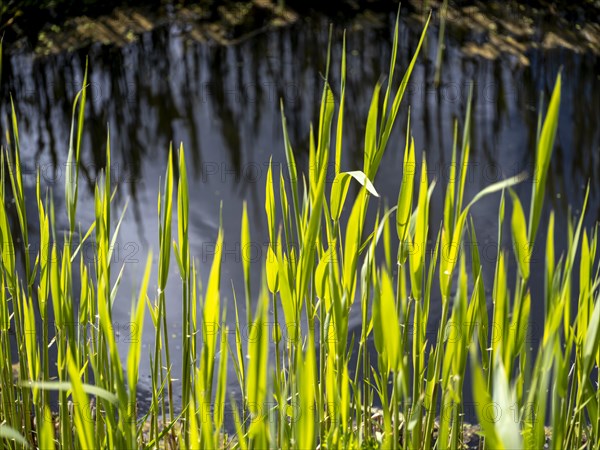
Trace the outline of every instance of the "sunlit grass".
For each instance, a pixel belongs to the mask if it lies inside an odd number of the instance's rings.
[[[462,449],[465,392],[472,390],[486,449],[542,449],[546,438],[545,424],[552,427],[551,449],[600,448],[598,372],[600,332],[598,230],[582,227],[587,195],[579,218],[569,217],[567,252],[556,254],[554,214],[547,220],[547,242],[535,242],[545,220],[543,210],[546,180],[558,123],[562,77],[559,73],[546,113],[540,117],[529,214],[511,187],[525,179],[524,173],[488,186],[471,199],[464,197],[470,150],[471,99],[461,133],[455,124],[451,175],[446,187],[429,178],[425,156],[418,168],[409,115],[404,146],[403,172],[396,206],[387,210],[379,198],[375,180],[428,26],[400,82],[395,77],[399,33],[396,25],[387,84],[376,84],[366,122],[363,168],[342,169],[343,141],[346,65],[344,44],[338,99],[325,80],[319,117],[310,133],[308,173],[298,173],[282,104],[282,119],[288,175],[268,169],[264,202],[270,242],[263,268],[258,298],[252,298],[250,260],[243,258],[244,292],[233,292],[234,308],[222,305],[221,255],[223,232],[219,232],[208,280],[198,279],[198,263],[190,252],[188,179],[184,148],[170,151],[158,203],[157,286],[149,290],[153,254],[149,254],[131,309],[132,341],[126,355],[119,354],[113,328],[112,309],[122,274],[111,256],[125,210],[115,223],[111,218],[115,193],[110,180],[110,136],[106,143],[106,166],[95,187],[93,223],[77,222],[80,153],[86,98],[86,80],[74,103],[65,188],[65,211],[55,211],[52,193],[36,183],[37,217],[27,217],[17,116],[13,107],[1,154],[0,195],[0,240],[2,247],[0,318],[0,448],[86,449],[91,448],[345,448]],[[471,207],[489,194],[502,192],[497,218],[499,235],[493,284],[486,289]],[[182,371],[173,374],[165,292],[169,273],[175,269],[181,277]],[[148,315],[154,326],[151,372],[152,399],[148,411],[139,411],[136,402],[144,316]],[[545,245],[543,298],[533,298],[530,288],[532,247]],[[544,321],[543,338],[536,353],[526,347],[531,311]],[[429,220],[431,193],[444,191],[443,222],[438,226]],[[251,244],[249,221],[252,213],[244,205],[240,239],[242,249]],[[432,307],[442,310],[435,340],[428,339],[426,329]],[[39,251],[30,253],[28,224],[33,220],[39,225]],[[359,336],[348,334],[350,311],[359,310],[363,320]],[[95,240],[93,264],[85,262],[80,248],[87,240]],[[55,230],[56,214],[65,214],[70,228],[61,236]],[[233,409],[234,436],[224,434],[226,411]],[[368,205],[376,201],[379,211],[374,221],[367,219]],[[329,160],[334,160],[334,183],[327,187]],[[17,246],[23,246],[23,270],[17,270]],[[6,207],[13,199],[18,219],[12,221]],[[175,379],[180,380],[182,404],[176,404]],[[237,383],[242,397],[229,397],[228,388]],[[225,314],[235,318],[235,330],[230,336]],[[509,287],[510,266],[517,267],[515,285]],[[510,236],[502,236],[504,220],[510,221]],[[359,188],[357,196],[348,195],[351,183]],[[502,243],[512,243],[513,253],[504,252]],[[58,404],[51,402],[50,392],[58,392]],[[466,374],[471,373],[472,387],[464,384]],[[375,409],[381,408],[381,420],[374,418]],[[375,353],[366,347],[372,337]],[[450,328],[461,328],[451,339]]]

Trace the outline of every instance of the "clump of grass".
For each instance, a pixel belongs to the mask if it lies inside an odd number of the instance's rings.
[[[111,253],[123,216],[111,227],[113,192],[110,177],[110,136],[106,145],[106,167],[95,188],[95,221],[83,225],[77,221],[79,160],[86,99],[86,81],[75,99],[65,187],[67,234],[57,235],[53,196],[36,183],[37,219],[28,217],[21,171],[18,123],[14,107],[1,156],[0,191],[1,290],[0,309],[0,380],[0,442],[3,448],[317,448],[462,449],[465,377],[469,370],[485,449],[541,449],[546,439],[545,424],[552,425],[551,448],[600,448],[598,372],[600,332],[598,230],[582,227],[587,195],[579,218],[569,218],[567,252],[556,255],[554,215],[549,216],[546,243],[535,242],[543,216],[544,189],[558,122],[562,80],[559,73],[546,114],[540,119],[529,215],[511,187],[525,179],[522,174],[488,186],[470,200],[464,194],[470,151],[470,100],[461,140],[455,125],[451,181],[444,187],[429,179],[425,157],[417,171],[414,140],[407,122],[402,178],[396,207],[380,209],[373,224],[367,220],[368,203],[380,201],[374,182],[427,29],[426,25],[413,58],[398,84],[395,75],[399,32],[396,24],[387,85],[376,84],[366,122],[363,169],[342,170],[346,67],[345,48],[342,56],[340,98],[336,102],[326,74],[319,117],[309,139],[309,172],[299,176],[282,104],[282,120],[289,181],[268,170],[265,203],[270,243],[257,299],[251,299],[249,260],[243,258],[245,317],[240,317],[235,291],[235,340],[230,342],[221,297],[221,230],[218,235],[215,256],[203,293],[189,242],[189,198],[184,147],[170,151],[158,205],[158,293],[149,295],[152,254],[148,257],[138,293],[132,298],[131,325],[134,336],[126,357],[119,354],[113,330],[112,307],[123,271],[114,280]],[[493,192],[502,192],[498,213],[499,239],[491,299],[482,276],[482,260],[469,210],[477,202]],[[181,279],[183,364],[181,375],[172,373],[165,292],[173,254]],[[155,328],[151,367],[152,401],[144,416],[136,405],[143,322],[147,312]],[[545,245],[544,298],[532,298],[530,286],[533,245]],[[525,347],[532,309],[543,310],[544,338],[534,354]],[[445,189],[444,220],[440,227],[430,228],[430,200],[434,189]],[[427,340],[426,328],[438,284],[442,312],[435,340]],[[30,254],[28,221],[38,220],[40,251]],[[358,307],[363,318],[360,336],[349,335],[349,315]],[[251,241],[248,212],[244,206],[241,231],[242,249]],[[85,262],[80,248],[90,239],[96,240],[93,264]],[[224,434],[226,404],[232,405],[235,437]],[[173,379],[180,376],[182,404],[175,404]],[[238,382],[242,398],[227,398],[227,386]],[[515,286],[511,291],[507,275],[510,263],[517,267]],[[17,271],[16,246],[23,245],[24,270]],[[13,198],[17,208],[16,225],[4,206]],[[509,204],[511,236],[501,235]],[[334,159],[334,183],[327,189],[329,160]],[[50,391],[58,391],[58,407],[51,412]],[[348,195],[350,184],[357,184],[359,191],[353,199]],[[513,253],[503,251],[502,242],[512,242]],[[369,338],[374,337],[375,353],[366,350]],[[467,235],[472,245],[469,253],[462,245]],[[379,418],[374,418],[375,404],[381,405]],[[351,364],[351,354],[357,350],[357,364]],[[579,279],[578,293],[572,288],[575,277]],[[249,329],[247,343],[240,330]],[[236,379],[227,377],[230,364]],[[425,251],[431,238],[434,251]],[[391,246],[394,231],[399,244]],[[12,362],[17,361],[16,381]],[[177,230],[171,226],[176,213]],[[76,291],[73,278],[81,280]]]

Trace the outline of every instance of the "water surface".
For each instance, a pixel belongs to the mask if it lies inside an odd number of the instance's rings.
[[[12,92],[19,118],[27,207],[35,210],[35,170],[40,169],[44,185],[52,189],[57,213],[57,231],[68,229],[64,209],[64,177],[73,98],[81,84],[86,55],[89,59],[89,86],[82,156],[79,220],[86,226],[93,221],[93,184],[105,162],[106,136],[110,129],[113,182],[118,185],[117,211],[129,204],[114,254],[115,276],[122,264],[126,271],[114,307],[115,326],[124,355],[130,339],[128,323],[132,294],[138,285],[148,249],[158,247],[157,198],[171,144],[185,144],[190,184],[190,240],[203,282],[207,279],[219,225],[223,226],[225,240],[222,264],[222,295],[233,324],[232,287],[243,293],[239,230],[243,201],[247,202],[251,221],[253,286],[257,288],[268,239],[264,209],[264,186],[270,157],[278,175],[280,166],[286,171],[279,105],[282,99],[297,160],[306,169],[309,125],[316,121],[325,68],[329,24],[326,18],[312,17],[285,28],[268,31],[236,45],[226,47],[191,40],[179,24],[148,31],[135,43],[122,47],[96,45],[80,51],[36,58],[28,54],[14,54],[4,63],[1,114],[7,118],[8,92]],[[380,206],[395,204],[402,173],[402,161],[409,104],[411,109],[411,128],[419,154],[426,152],[430,176],[439,182],[432,203],[430,229],[437,230],[442,217],[443,203],[442,186],[448,181],[454,121],[462,125],[470,86],[474,94],[471,169],[467,182],[466,200],[491,182],[525,171],[532,172],[540,94],[547,100],[560,68],[564,74],[559,126],[547,190],[547,209],[555,208],[559,247],[563,247],[569,203],[575,213],[581,208],[586,182],[590,180],[590,202],[586,223],[593,224],[600,215],[600,123],[600,66],[598,56],[561,49],[528,51],[530,66],[522,66],[516,57],[507,55],[493,60],[470,56],[460,49],[464,35],[449,33],[439,87],[434,86],[437,29],[433,26],[409,84],[396,126],[374,185],[382,196]],[[374,84],[388,71],[394,15],[384,27],[366,24],[347,30],[348,77],[344,135],[343,170],[361,170],[365,122]],[[488,293],[491,287],[496,250],[498,194],[478,204],[472,211],[484,260],[484,276]],[[167,289],[168,319],[175,375],[180,372],[180,282],[174,259]],[[402,20],[398,66],[403,72],[416,46],[421,29]],[[541,290],[534,288],[532,300],[532,346],[539,337],[543,301]],[[342,27],[334,27],[332,87],[338,95]],[[542,258],[538,245],[532,264],[532,285],[542,287]],[[144,356],[152,353],[154,330],[148,319],[144,332]],[[150,389],[149,357],[142,358],[142,388]],[[527,181],[517,188],[527,211],[531,185]],[[360,333],[360,316],[357,304],[352,317],[350,333]],[[431,308],[433,332],[441,310],[436,302]],[[88,249],[86,262],[92,263],[92,248]],[[546,241],[543,228],[537,242]],[[234,374],[229,379],[235,393]],[[37,236],[34,222],[30,234]],[[510,250],[509,240],[502,245]]]

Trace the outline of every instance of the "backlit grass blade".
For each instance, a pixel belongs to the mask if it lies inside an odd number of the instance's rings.
[[[7,290],[4,276],[0,275],[1,282],[0,289],[0,330],[4,331],[8,331],[10,328],[10,316],[8,307]]]
[[[369,178],[374,178],[376,171],[376,167],[373,167],[377,149],[377,128],[378,124],[379,102],[380,85],[377,83],[374,89],[369,110],[366,126],[364,148],[364,173],[366,173]]]
[[[272,161],[270,161],[267,173],[265,192],[265,208],[266,212],[270,243],[275,244],[276,226],[276,219],[275,212],[276,214],[275,199],[274,188],[272,172]]]
[[[364,187],[365,187],[368,193],[375,197],[379,197],[379,195],[371,181],[364,172],[360,171],[350,171],[345,173],[357,181]]]
[[[286,118],[283,107],[283,99],[280,104],[282,125],[284,140],[284,146],[289,177],[289,181],[292,194],[293,207],[296,231],[300,240],[300,208],[298,188],[298,177],[295,158],[288,134]]]
[[[316,366],[315,347],[314,338],[309,334],[304,358],[302,352],[298,352],[299,358],[299,362],[297,368],[297,374],[299,394],[299,401],[300,413],[297,426],[298,438],[298,448],[301,449],[315,448],[315,428],[316,428],[315,399],[317,385]]]
[[[86,98],[87,80],[87,61],[82,88],[77,94],[73,103],[72,112],[72,116],[67,161],[65,171],[65,204],[69,221],[70,233],[69,241],[71,241],[76,225],[76,212],[78,200],[78,182],[80,159],[80,151],[83,129]],[[79,112],[77,120],[77,140],[75,140],[76,113],[79,106]]]
[[[266,257],[266,268],[267,284],[268,288],[271,293],[275,293],[279,291],[279,265],[276,254],[273,250],[272,245],[269,245]]]
[[[326,78],[321,105],[321,109],[319,127],[319,132],[317,150],[317,163],[319,168],[325,168],[328,166],[332,123],[335,104],[333,94]]]
[[[3,200],[0,204],[0,237],[2,240],[2,265],[4,269],[4,274],[7,278],[8,285],[12,289],[16,284],[16,267],[14,243],[8,214]],[[4,184],[5,186],[4,169],[5,161],[4,156],[4,152],[2,152],[2,157],[0,161],[2,175],[0,178],[0,182],[3,186],[0,186],[0,192],[4,200],[5,195]],[[7,327],[2,329],[7,329]]]
[[[596,361],[598,350],[600,343],[600,298],[597,298],[593,312],[590,318],[589,325],[584,339],[582,358],[583,356],[583,374],[587,376],[591,372],[592,368]]]
[[[471,118],[472,101],[473,91],[473,84],[471,84],[469,90],[469,94],[467,102],[467,110],[465,116],[465,124],[463,130],[463,137],[461,151],[461,161],[457,171],[460,175],[456,198],[455,210],[454,217],[457,218],[462,208],[463,199],[467,173],[469,165],[470,151]]]
[[[217,440],[219,437],[218,435],[221,431],[225,418],[227,382],[227,369],[228,355],[227,351],[228,343],[228,330],[225,326],[221,335],[221,343],[219,359],[219,365],[215,398],[214,415],[215,431],[217,435]],[[223,315],[223,322],[225,322],[225,312]]]
[[[409,84],[409,80],[415,65],[425,38],[431,17],[431,13],[425,24],[420,38],[412,58],[396,91],[391,108],[391,112],[384,111],[384,115],[382,115],[380,133],[378,141],[378,148],[369,167],[372,172],[365,171],[370,179],[374,179],[374,172],[376,172],[388,142],[405,90]],[[397,43],[397,39],[393,42]],[[396,27],[396,34],[398,30]]]
[[[139,372],[139,366],[141,358],[144,321],[147,297],[147,291],[150,273],[152,265],[152,252],[149,252],[147,259],[146,266],[140,288],[136,307],[132,306],[131,316],[132,320],[132,324],[131,328],[133,337],[131,341],[127,358],[127,375],[129,391],[129,404],[131,408],[135,406]],[[129,416],[136,411],[130,411]]]
[[[320,229],[323,206],[327,172],[326,165],[320,171],[314,194],[313,201],[311,201],[311,212],[308,218],[308,221],[302,233],[301,242],[304,244],[299,255],[298,266],[298,276],[296,282],[296,290],[298,303],[296,309],[301,308],[301,303],[308,286],[309,280],[313,272],[315,249],[315,245]],[[292,322],[297,323],[297,319]]]
[[[162,366],[159,362],[162,358],[161,351],[164,347],[164,354],[167,372],[170,371],[169,336],[166,321],[166,301],[165,292],[169,273],[171,250],[173,194],[174,174],[173,164],[174,154],[172,146],[170,146],[167,158],[167,167],[162,191],[158,197],[159,243],[158,266],[158,320],[155,324],[156,330],[156,337],[154,353],[154,361],[156,365],[153,375],[156,379],[159,371],[162,379],[163,375]],[[172,420],[174,414],[173,396],[171,376],[167,374],[167,384],[169,404],[169,416]]]
[[[49,408],[46,404],[43,408],[43,420],[40,421],[40,427],[38,435],[39,437],[39,449],[50,450],[54,450],[56,447],[55,441],[55,437],[54,422]]]
[[[247,439],[245,435],[243,430],[239,412],[236,404],[234,400],[231,401],[233,412],[233,419],[238,440],[237,444],[238,444],[240,450],[248,450],[248,446]]]
[[[362,171],[351,171],[349,172],[342,172],[337,174],[333,182],[330,195],[331,215],[332,219],[335,221],[339,220],[347,195],[350,181],[353,178],[361,184],[369,193],[375,197],[379,197],[379,195],[372,183]]]
[[[235,371],[242,394],[244,396],[245,388],[245,362],[243,345],[242,340],[242,327],[244,324],[240,322],[237,298],[234,291],[233,295],[235,312],[235,350],[230,350]],[[251,310],[249,313],[250,318],[246,324],[249,327],[251,323]]]
[[[176,259],[180,270],[181,286],[181,315],[182,319],[181,342],[183,357],[181,372],[181,395],[183,399],[189,398],[196,361],[195,341],[196,299],[192,293],[192,285],[193,269],[191,261],[189,231],[189,194],[184,146],[180,144],[178,155],[178,168],[179,176],[177,188],[177,242],[173,244]],[[188,429],[184,428],[183,433],[184,441],[188,442]],[[184,408],[184,420],[187,424],[188,413]]]
[[[552,288],[556,266],[554,241],[555,237],[555,230],[554,226],[555,220],[555,216],[553,212],[550,215],[548,223],[546,243],[544,283],[545,303],[545,318],[548,314],[550,309],[550,302],[553,297],[552,294]]]
[[[401,329],[396,307],[394,291],[391,278],[387,271],[382,271],[381,276],[381,292],[375,295],[373,305],[373,326],[375,334],[375,341],[379,355],[381,355],[386,366],[386,377],[391,370],[397,371],[399,366],[400,358],[400,333]]]
[[[356,200],[351,212],[346,229],[346,234],[344,244],[343,267],[343,285],[349,301],[353,303],[356,284],[356,272],[358,261],[359,251],[361,247],[361,241],[364,223],[363,216],[366,209],[367,196],[361,192]]]
[[[523,447],[521,432],[518,421],[515,421],[511,414],[505,413],[516,405],[516,396],[513,388],[510,384],[509,377],[504,368],[500,359],[497,359],[494,371],[493,396],[494,405],[498,405],[499,409],[503,414],[499,415],[497,422],[495,423],[495,427],[505,449],[519,449]]]
[[[513,246],[517,261],[520,274],[524,281],[529,280],[530,270],[530,245],[527,238],[526,222],[522,206],[520,201],[516,194],[511,189],[510,192],[513,202],[513,211],[511,223]]]
[[[187,445],[184,442],[184,448],[188,450],[201,450],[201,438],[200,427],[198,421],[197,414],[197,410],[194,398],[194,394],[190,392],[190,397],[188,403],[187,410],[188,408],[188,420],[189,436]]]
[[[249,302],[250,292],[251,287],[250,284],[250,272],[251,254],[252,248],[250,230],[247,209],[247,203],[244,202],[242,211],[241,230],[241,246],[242,264],[244,276],[244,284],[247,303]]]
[[[173,156],[173,152],[169,151],[168,155],[167,170],[164,183],[162,197],[159,197],[158,209],[159,219],[159,235],[160,243],[159,266],[159,290],[164,291],[167,279],[169,266],[171,245],[170,246],[171,236],[172,193],[173,191],[173,165],[172,160]]]
[[[277,246],[278,275],[279,285],[279,293],[284,314],[285,323],[290,324],[296,323],[297,317],[297,307],[296,292],[294,280],[291,270],[292,263],[287,255],[283,254],[281,246]]]
[[[445,253],[441,262],[440,283],[442,294],[446,299],[449,295],[451,286],[451,278],[457,261],[466,219],[472,205],[487,195],[500,191],[519,183],[525,179],[525,174],[523,173],[495,183],[481,190],[467,205],[458,217],[457,224],[453,232],[451,239],[444,237],[444,248],[448,249]]]
[[[419,190],[418,209],[418,213],[413,242],[409,257],[412,293],[415,299],[421,300],[423,277],[427,242],[428,228],[429,206],[427,166],[425,158],[423,156],[422,165],[421,178]]]
[[[493,401],[488,392],[485,380],[480,367],[477,361],[477,358],[472,352],[471,357],[471,364],[473,380],[473,394],[477,416],[482,429],[485,440],[485,448],[492,450],[505,450],[500,436],[494,425],[495,417],[490,417],[489,412],[485,409],[489,405],[493,405]]]
[[[248,353],[249,355],[246,390],[247,394],[247,402],[251,415],[250,436],[255,442],[255,448],[263,448],[268,441],[267,432],[265,421],[264,409],[267,393],[268,341],[268,334],[265,325],[267,321],[267,315],[268,301],[264,286],[258,302],[250,338]]]
[[[414,182],[416,171],[415,150],[414,139],[410,137],[410,110],[406,134],[406,145],[404,153],[403,169],[402,180],[397,204],[396,221],[396,226],[401,252],[405,247],[405,243],[408,235],[409,223],[413,207],[413,200]],[[402,262],[406,259],[406,255],[404,254],[399,257]]]
[[[117,242],[118,236],[119,231],[127,210],[128,204],[128,199],[124,205],[120,217],[116,224],[111,238],[110,245],[108,250],[107,257],[108,261],[112,261],[112,257],[114,249],[118,246]]]
[[[28,298],[25,293],[18,289],[17,292],[17,301],[22,301],[24,323],[25,337],[24,341],[27,357],[27,364],[29,380],[35,381],[39,379],[41,368],[41,363],[39,351],[36,338],[37,330],[33,304],[32,299]],[[39,400],[39,394],[37,389],[33,389],[33,398],[35,403],[38,404]]]
[[[541,216],[544,198],[547,174],[554,145],[559,116],[559,110],[561,98],[561,73],[559,73],[556,80],[546,116],[543,123],[536,152],[535,165],[529,222],[528,231],[528,242],[534,242]]]
[[[383,103],[383,112],[387,111],[388,107],[388,104],[392,90],[393,83],[398,50],[399,33],[400,13],[400,4],[396,16],[396,17],[393,35],[392,49],[389,68],[387,85]]]
[[[91,422],[86,414],[86,410],[90,405],[89,400],[83,388],[80,378],[79,370],[73,360],[72,355],[68,359],[68,369],[74,404],[75,405],[74,422],[76,432],[81,448],[90,449],[98,448],[97,443],[94,438],[93,428]]]
[[[13,139],[14,141],[12,154],[7,148],[6,154],[9,171],[9,176],[13,194],[13,198],[16,205],[17,215],[23,241],[25,273],[25,278],[28,296],[31,296],[33,279],[31,271],[30,249],[28,231],[28,223],[26,210],[25,195],[23,181],[21,161],[21,150],[17,116],[13,100],[11,95],[11,112]]]
[[[215,251],[209,277],[204,301],[203,320],[203,334],[204,344],[201,369],[205,382],[205,385],[209,390],[212,386],[214,370],[214,362],[217,351],[218,333],[221,313],[220,298],[221,268],[221,258],[223,243],[223,232],[220,228],[215,246]]]
[[[3,423],[0,426],[0,439],[4,439],[15,442],[26,448],[31,448],[28,441],[16,430],[10,426]]]
[[[457,217],[456,214],[456,178],[457,166],[456,159],[458,132],[458,124],[456,120],[454,123],[454,128],[452,152],[448,182],[446,189],[444,204],[444,219],[443,223],[444,227],[444,234],[450,236],[452,235]]]
[[[471,241],[472,245],[471,249],[472,271],[475,282],[473,292],[473,301],[469,308],[474,307],[473,316],[477,318],[471,321],[476,328],[479,341],[481,354],[485,354],[488,344],[488,334],[489,320],[487,308],[486,294],[483,277],[483,270],[477,237],[475,231],[475,225],[471,219]],[[487,360],[483,357],[483,368],[487,370]]]
[[[333,182],[330,195],[330,200],[331,218],[335,221],[339,220],[341,215],[343,206],[345,202],[351,179],[347,173],[338,173]]]
[[[329,149],[331,136],[331,128],[335,103],[331,89],[329,85],[329,75],[331,56],[331,48],[332,40],[333,26],[331,23],[329,30],[329,38],[328,43],[325,76],[325,81],[323,89],[320,107],[319,122],[318,136],[317,155],[318,167],[326,166],[328,162]]]
[[[49,219],[42,201],[40,176],[39,171],[36,180],[36,191],[39,226],[39,271],[40,277],[38,291],[38,304],[42,320],[46,320],[46,311],[45,304],[48,299],[49,287],[49,279],[48,275],[49,269],[50,234]]]
[[[346,33],[344,30],[342,50],[341,72],[340,77],[341,81],[340,94],[340,101],[338,111],[337,123],[336,140],[335,165],[335,175],[337,176],[341,170],[341,157],[342,151],[343,131],[345,100],[346,74]]]
[[[279,240],[281,243],[285,242],[287,244],[288,252],[290,249],[290,245],[292,241],[293,237],[293,225],[290,219],[289,203],[286,188],[287,190],[285,180],[283,174],[283,168],[280,166],[279,191],[281,211],[283,226],[284,237],[284,241]]]

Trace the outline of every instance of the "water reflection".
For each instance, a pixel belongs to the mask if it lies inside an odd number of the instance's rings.
[[[35,59],[25,54],[13,55],[4,65],[1,114],[7,118],[8,92],[12,93],[19,117],[26,189],[31,208],[35,208],[35,169],[40,169],[45,186],[53,188],[59,229],[65,229],[63,190],[72,101],[80,85],[87,55],[89,59],[89,89],[81,173],[87,188],[81,191],[79,218],[84,225],[93,221],[92,196],[95,179],[105,163],[106,131],[110,128],[114,181],[118,183],[117,208],[122,208],[128,196],[132,200],[123,224],[115,253],[115,270],[125,263],[126,269],[114,313],[126,324],[132,293],[138,282],[147,250],[158,246],[156,200],[170,144],[184,143],[190,168],[190,229],[192,252],[199,260],[201,279],[206,280],[220,220],[225,231],[222,294],[231,300],[231,285],[243,292],[238,233],[243,200],[248,202],[252,221],[254,287],[260,276],[260,262],[268,240],[263,202],[265,178],[269,159],[285,170],[279,103],[282,98],[298,162],[306,168],[309,125],[317,117],[327,48],[328,21],[313,18],[284,29],[273,30],[235,46],[225,47],[192,41],[175,25],[144,34],[136,43],[122,47],[97,46],[78,52]],[[471,172],[467,182],[467,199],[488,183],[532,168],[540,91],[547,97],[562,66],[564,84],[557,141],[547,193],[548,204],[557,210],[557,230],[565,229],[568,204],[580,208],[586,180],[591,179],[591,200],[587,223],[600,219],[600,179],[594,176],[600,169],[600,100],[599,61],[596,56],[561,50],[529,52],[530,67],[523,67],[510,55],[493,61],[462,54],[458,38],[449,33],[440,88],[433,87],[436,40],[429,38],[406,91],[404,103],[375,185],[388,205],[395,203],[399,186],[408,104],[411,108],[411,124],[418,151],[426,151],[431,177],[446,183],[449,169],[454,121],[462,123],[468,92],[472,85],[474,96]],[[348,76],[344,136],[344,170],[362,169],[363,134],[373,86],[386,71],[390,56],[392,17],[385,29],[366,26],[348,32]],[[495,251],[497,196],[473,208],[480,243]],[[180,317],[178,272],[172,269],[169,281],[169,321],[173,335],[177,336]],[[405,69],[414,51],[420,31],[402,23],[398,66]],[[442,217],[442,196],[439,187],[432,201],[431,228],[436,229]],[[332,67],[339,68],[342,30],[335,28]],[[151,324],[146,324],[144,346],[150,349],[153,335]],[[530,186],[526,182],[518,188],[527,207]],[[335,69],[331,81],[337,95],[340,77]],[[358,331],[361,320],[357,310],[351,323]],[[488,267],[484,274],[489,287],[493,273]],[[142,373],[148,374],[149,361],[142,361]],[[173,371],[178,374],[180,361],[176,359]],[[432,320],[440,313],[432,306]],[[122,338],[124,352],[129,343]]]

